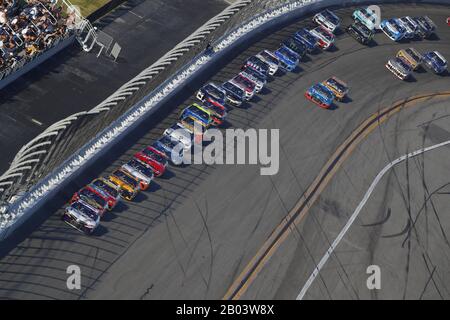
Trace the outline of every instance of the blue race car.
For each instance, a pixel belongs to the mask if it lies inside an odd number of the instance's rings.
[[[305,93],[305,97],[309,100],[315,103],[321,107],[327,109],[329,109],[332,105],[335,98],[335,96],[331,90],[329,89],[324,85],[320,83],[310,87]]]
[[[295,70],[298,64],[299,60],[299,56],[293,51],[285,46],[283,46],[274,52],[278,59],[279,59],[281,67],[285,70],[287,71],[291,71]]]
[[[183,161],[184,153],[184,149],[182,143],[172,140],[169,136],[164,135],[158,140],[153,143],[151,146],[162,154],[175,165],[181,165]]]
[[[437,74],[441,74],[445,72],[447,69],[447,62],[445,58],[437,51],[430,51],[432,52],[428,52],[423,55],[423,61],[426,66],[432,70]]]
[[[306,46],[308,52],[314,52],[318,47],[318,39],[311,34],[306,28],[302,28],[294,35],[294,39],[295,39],[300,42],[305,46]]]
[[[395,41],[399,41],[404,38],[406,34],[406,30],[399,21],[400,20],[394,19],[386,19],[381,22],[380,26],[382,30],[386,35],[388,37],[392,40]]]

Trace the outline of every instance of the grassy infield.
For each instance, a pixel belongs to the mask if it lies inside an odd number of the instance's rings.
[[[74,5],[80,7],[82,14],[86,17],[87,16],[94,11],[108,2],[110,1],[108,0],[71,0],[70,2]]]

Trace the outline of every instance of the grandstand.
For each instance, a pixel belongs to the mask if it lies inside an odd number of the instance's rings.
[[[75,12],[70,13],[64,12],[63,6],[56,1],[52,0],[29,0],[25,1],[7,0],[2,0],[0,4],[0,80],[1,80],[36,57],[50,48],[58,44],[60,40],[68,37],[74,32],[75,26]]]

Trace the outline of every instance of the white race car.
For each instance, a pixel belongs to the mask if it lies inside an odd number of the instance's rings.
[[[340,27],[341,19],[331,11],[327,9],[317,14],[313,17],[313,21],[317,24],[322,26],[329,31],[333,33]]]

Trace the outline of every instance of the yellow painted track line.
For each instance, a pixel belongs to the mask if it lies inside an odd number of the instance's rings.
[[[321,170],[318,175],[302,197],[275,229],[236,279],[235,279],[223,298],[225,300],[237,300],[241,298],[258,275],[262,269],[291,232],[304,218],[312,206],[337,172],[345,161],[352,153],[357,146],[376,128],[404,108],[412,106],[419,102],[433,98],[450,96],[450,91],[432,93],[415,96],[398,102],[392,106],[381,110],[372,115],[362,123],[351,134],[336,150]]]

